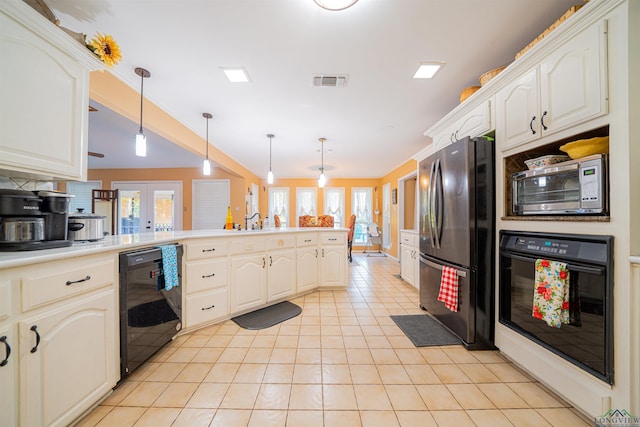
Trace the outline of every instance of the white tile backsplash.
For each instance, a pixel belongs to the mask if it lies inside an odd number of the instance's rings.
[[[43,181],[31,180],[27,178],[20,178],[12,177],[0,176],[0,189],[18,189],[31,191],[38,190],[56,190],[57,184],[53,182],[47,181]]]

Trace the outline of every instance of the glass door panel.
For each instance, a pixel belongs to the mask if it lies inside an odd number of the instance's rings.
[[[113,181],[111,185],[112,189],[119,189],[119,234],[126,234],[181,230],[182,226],[181,208],[182,204],[182,182],[166,181],[120,182]]]
[[[174,191],[170,190],[157,190],[153,192],[154,196],[154,231],[174,231]]]
[[[141,201],[141,190],[120,190],[120,234],[129,234],[140,233],[140,223],[141,219],[140,215]]]

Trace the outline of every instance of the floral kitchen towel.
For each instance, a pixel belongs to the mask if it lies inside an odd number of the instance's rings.
[[[543,259],[537,259],[535,263],[535,279],[532,316],[538,319],[544,320],[549,326],[559,328],[564,324],[570,324],[569,309],[569,289],[570,277],[566,262],[565,263]]]
[[[168,291],[175,287],[179,285],[178,275],[177,254],[176,245],[163,245],[158,247],[161,249],[162,254],[163,274],[165,286],[165,290]]]
[[[458,312],[458,301],[459,289],[457,270],[451,267],[443,266],[442,269],[441,281],[438,298],[438,301],[444,302],[446,308],[454,312]]]

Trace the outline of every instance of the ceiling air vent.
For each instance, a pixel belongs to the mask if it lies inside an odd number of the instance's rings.
[[[346,86],[348,79],[348,75],[314,75],[313,78],[313,87],[342,87]]]

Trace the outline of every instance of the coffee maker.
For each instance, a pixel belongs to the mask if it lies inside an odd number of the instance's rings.
[[[0,251],[21,251],[56,248],[70,246],[73,242],[67,238],[68,216],[69,201],[72,195],[51,191],[37,191],[33,192],[24,190],[0,189]]]

